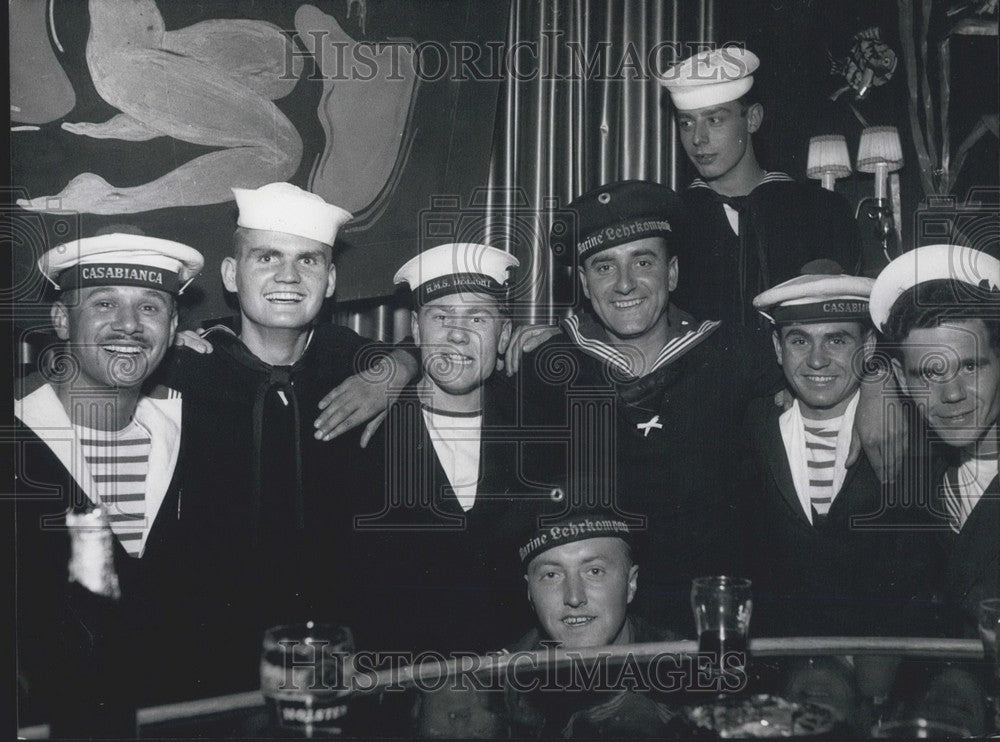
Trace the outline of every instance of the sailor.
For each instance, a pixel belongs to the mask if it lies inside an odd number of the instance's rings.
[[[497,647],[522,627],[526,612],[514,570],[506,568],[510,549],[505,546],[517,499],[544,492],[531,472],[541,471],[531,460],[531,433],[520,428],[517,392],[496,369],[510,335],[508,288],[518,259],[503,250],[482,244],[457,243],[436,246],[415,256],[398,270],[393,281],[407,284],[412,298],[411,329],[422,358],[423,376],[403,392],[391,406],[381,435],[374,442],[376,459],[384,464],[385,482],[361,508],[355,522],[356,553],[365,576],[355,593],[355,602],[363,608],[357,632],[360,644],[375,649],[456,651],[483,651]]]
[[[171,555],[179,502],[182,401],[175,390],[145,385],[172,343],[177,324],[176,297],[201,270],[204,258],[188,245],[121,230],[59,245],[43,254],[37,265],[57,293],[49,315],[61,344],[38,371],[19,381],[15,387],[16,495],[18,664],[23,720],[38,711],[53,724],[53,734],[122,734],[109,717],[141,700],[140,692],[120,677],[126,669],[121,649],[138,640],[149,651],[143,662],[155,662],[171,641],[156,627],[171,599]],[[109,557],[78,560],[76,532],[67,527],[67,514],[97,513],[94,522],[107,524]]]
[[[879,275],[871,291],[870,310],[872,321],[882,333],[900,386],[915,402],[925,427],[922,439],[913,451],[924,456],[923,465],[912,470],[927,474],[910,490],[910,502],[930,504],[922,508],[924,533],[930,533],[925,550],[928,581],[936,593],[945,597],[948,608],[938,629],[950,635],[976,636],[979,601],[1000,595],[1000,485],[998,478],[997,422],[1000,417],[1000,261],[986,253],[963,246],[940,244],[917,248],[892,261]]]
[[[330,572],[330,565],[344,560],[351,526],[350,496],[380,476],[359,445],[359,430],[326,442],[315,435],[313,419],[324,395],[362,370],[384,362],[402,376],[384,373],[383,382],[366,387],[384,409],[388,385],[405,383],[418,369],[413,355],[371,343],[348,328],[318,320],[325,301],[333,295],[337,276],[333,250],[339,229],[351,218],[348,212],[290,183],[273,183],[254,190],[233,188],[238,210],[232,253],[221,262],[222,283],[240,304],[237,322],[214,326],[204,335],[213,347],[209,354],[182,347],[166,369],[166,379],[184,394],[185,438],[188,453],[180,520],[185,546],[183,561],[195,610],[186,612],[193,650],[191,694],[208,695],[255,688],[260,636],[271,625],[321,615],[337,621],[350,589],[345,572]]]
[[[750,304],[753,296],[798,274],[800,268],[812,259],[827,258],[854,272],[860,261],[860,232],[845,199],[814,184],[797,183],[787,173],[766,170],[756,157],[753,136],[762,126],[764,112],[753,80],[761,60],[746,48],[729,46],[699,53],[670,67],[660,78],[674,105],[679,136],[686,153],[699,175],[681,195],[695,232],[680,257],[685,270],[677,290],[678,303],[701,318],[733,321],[753,326],[760,320]]]
[[[802,274],[756,296],[753,305],[771,324],[774,349],[794,402],[785,411],[764,400],[754,400],[747,413],[746,438],[752,445],[754,470],[750,559],[754,564],[754,630],[757,635],[852,635],[879,632],[880,614],[893,586],[893,535],[873,525],[883,506],[883,489],[866,457],[846,465],[865,364],[874,347],[874,331],[868,318],[868,298],[873,280],[844,274],[838,265],[822,259],[803,266]]]

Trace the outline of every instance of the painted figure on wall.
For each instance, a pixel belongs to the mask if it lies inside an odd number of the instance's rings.
[[[61,128],[78,136],[133,142],[169,137],[192,144],[215,148],[139,185],[118,188],[96,172],[83,171],[73,176],[59,193],[17,201],[28,211],[67,210],[96,214],[136,213],[167,207],[208,205],[231,200],[231,186],[253,188],[268,182],[286,180],[299,169],[304,142],[294,124],[273,102],[290,94],[299,79],[304,55],[278,26],[265,21],[229,18],[208,20],[169,31],[154,0],[121,3],[114,0],[89,0],[90,31],[85,56],[94,87],[104,101],[121,112],[105,122],[63,122]],[[348,48],[348,59],[356,59],[359,43],[343,31],[335,19],[308,4],[296,12],[296,29],[316,61],[325,88],[316,112],[326,134],[325,148],[311,169],[310,189],[329,199],[351,196],[351,208],[359,211],[372,203],[390,179],[400,151],[416,78],[409,44],[371,48],[364,77],[353,67],[336,74],[328,68],[339,60],[338,47]],[[350,194],[340,192],[350,183]]]

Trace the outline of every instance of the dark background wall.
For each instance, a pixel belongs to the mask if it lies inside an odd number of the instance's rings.
[[[906,164],[899,173],[902,192],[903,248],[945,240],[926,235],[920,225],[929,215],[921,183],[908,110],[909,89],[901,44],[898,5],[891,0],[837,0],[829,3],[812,0],[750,0],[734,2],[723,1],[715,4],[716,41],[744,43],[761,57],[761,70],[757,77],[765,107],[765,123],[757,138],[764,167],[785,171],[796,178],[805,179],[809,137],[820,134],[845,134],[851,158],[855,158],[863,125],[849,104],[872,126],[893,125],[899,129]],[[998,114],[997,36],[954,36],[951,46],[951,98],[949,111],[953,153],[983,114]],[[829,96],[847,83],[841,74],[831,74],[831,61],[844,59],[854,34],[872,26],[879,28],[882,37],[899,59],[895,73],[885,85],[872,88],[864,100],[855,100],[851,90],[832,101]],[[986,135],[973,147],[951,192],[957,208],[971,198],[978,202],[986,195],[986,206],[995,210],[999,202],[995,194],[1000,183],[1000,157],[996,135]],[[948,17],[948,9],[971,4],[935,2],[929,36],[929,80],[935,98],[939,91],[937,43],[958,19],[971,16],[971,10]],[[873,193],[873,175],[855,172],[848,178],[836,181],[836,189],[853,204]],[[978,247],[997,250],[1000,231],[994,218],[984,232],[992,238],[979,240]],[[880,250],[872,235],[872,224],[861,224],[870,262]],[[930,209],[948,211],[948,205]]]
[[[844,133],[853,158],[863,123],[899,126],[906,162],[901,172],[903,248],[946,238],[927,238],[919,221],[932,211],[961,209],[970,198],[986,198],[987,226],[978,245],[996,249],[998,231],[995,206],[1000,166],[996,136],[988,133],[973,148],[951,192],[955,202],[926,207],[911,133],[905,67],[902,56],[897,3],[890,0],[716,0],[713,16],[716,43],[744,43],[763,60],[756,79],[765,107],[765,125],[755,140],[766,167],[804,179],[809,136],[822,133]],[[13,301],[18,332],[47,326],[47,305],[34,263],[42,249],[114,222],[131,222],[153,235],[185,241],[201,249],[207,257],[205,273],[186,295],[183,318],[188,324],[233,312],[218,279],[219,264],[228,251],[236,214],[233,202],[186,208],[170,208],[122,216],[30,213],[11,206],[13,198],[57,193],[75,173],[91,169],[116,185],[137,185],[210,150],[166,136],[146,142],[99,140],[71,135],[60,128],[61,121],[105,121],[117,112],[96,92],[84,58],[89,27],[88,4],[80,0],[52,0],[54,28],[64,50],[53,50],[76,95],[75,107],[61,119],[41,125],[37,131],[11,132],[11,172],[14,189],[4,200],[12,221]],[[494,75],[478,81],[447,74],[418,84],[392,189],[358,221],[342,231],[338,244],[338,302],[356,317],[375,308],[392,292],[391,277],[397,266],[427,243],[425,214],[433,196],[456,196],[462,200],[488,181],[491,146],[503,122],[496,117],[501,81]],[[314,3],[358,39],[489,43],[503,40],[507,31],[509,3],[486,0],[365,0],[318,0]],[[952,42],[950,122],[954,149],[984,113],[997,114],[997,36],[966,37]],[[874,25],[900,60],[892,78],[859,101],[849,91],[834,101],[830,95],[847,83],[842,75],[831,73],[831,61],[845,58],[855,34]],[[298,3],[279,0],[161,0],[157,5],[169,30],[214,18],[265,20],[291,31]],[[291,182],[306,186],[311,168],[327,142],[316,112],[323,90],[309,61],[291,93],[275,103],[301,134],[304,154]],[[857,173],[837,182],[837,190],[853,204],[873,193],[873,177]],[[862,223],[869,273],[879,268],[882,254],[871,223]],[[935,2],[931,49],[954,19],[946,16],[951,4]],[[681,186],[693,178],[693,171],[682,156]],[[698,14],[698,3],[679,3],[677,12]],[[521,131],[522,142],[534,137],[534,131]],[[657,136],[670,137],[669,122]],[[363,6],[363,29],[357,13]]]
[[[232,313],[233,305],[222,289],[218,266],[229,251],[236,217],[235,202],[116,215],[29,212],[10,205],[17,198],[58,194],[75,174],[93,171],[117,187],[143,184],[212,149],[165,136],[141,142],[80,137],[60,129],[61,122],[105,122],[117,113],[96,91],[85,58],[90,22],[87,2],[80,0],[53,0],[54,33],[64,49],[52,48],[74,91],[77,104],[62,118],[11,134],[11,176],[14,192],[7,195],[7,206],[15,222],[13,258],[17,328],[19,332],[46,326],[47,298],[34,265],[42,250],[78,236],[89,236],[102,226],[119,223],[137,225],[149,235],[182,241],[199,249],[206,257],[205,271],[183,296],[183,318],[187,324]],[[421,248],[420,213],[429,207],[431,196],[466,193],[487,182],[499,81],[497,77],[478,79],[454,74],[455,58],[439,58],[434,49],[427,49],[425,75],[417,81],[396,166],[382,195],[337,237],[338,300],[351,302],[392,294],[391,277],[398,266]],[[447,50],[454,40],[482,45],[503,40],[507,18],[507,4],[480,0],[429,0],[425,2],[316,0],[310,4],[335,17],[344,30],[357,39],[373,42],[403,40],[416,46],[430,41]],[[212,19],[267,21],[294,35],[296,10],[305,3],[276,0],[158,0],[157,5],[168,31]],[[318,68],[308,58],[299,80],[290,94],[273,102],[298,130],[304,147],[299,167],[287,180],[307,188],[310,172],[328,142],[316,111],[324,91]],[[297,43],[296,52],[306,58],[303,47]],[[45,5],[45,0],[21,0]]]

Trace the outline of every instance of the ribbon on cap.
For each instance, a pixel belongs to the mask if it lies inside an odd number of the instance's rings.
[[[59,289],[64,290],[103,286],[135,286],[155,289],[174,294],[179,293],[181,287],[178,273],[156,266],[137,264],[105,263],[93,263],[73,266],[59,273],[58,278]]]
[[[445,275],[427,281],[419,286],[412,293],[416,304],[421,305],[443,296],[464,292],[471,292],[484,293],[494,297],[499,301],[504,301],[506,297],[507,287],[489,276],[475,273],[459,273]]]
[[[814,322],[869,321],[869,305],[867,301],[844,299],[831,299],[820,302],[804,304],[786,305],[773,307],[765,313],[775,324],[801,323]]]
[[[527,564],[540,554],[553,548],[569,543],[593,538],[612,537],[621,538],[628,541],[630,532],[628,524],[623,520],[598,513],[590,515],[583,515],[563,520],[553,525],[537,529],[519,549],[519,556],[523,564]]]
[[[669,220],[647,217],[641,217],[606,226],[588,235],[576,245],[579,260],[582,261],[595,252],[624,243],[655,236],[665,236],[673,231]]]

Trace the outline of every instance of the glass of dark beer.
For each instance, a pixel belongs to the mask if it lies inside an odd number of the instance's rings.
[[[261,660],[261,688],[269,713],[272,730],[285,736],[320,737],[338,736],[343,732],[352,672],[353,636],[347,627],[316,622],[274,626],[265,632]]]
[[[749,625],[752,609],[751,580],[724,576],[695,578],[692,583],[691,601],[699,640],[699,652],[712,656],[715,671],[721,672],[745,668]]]

